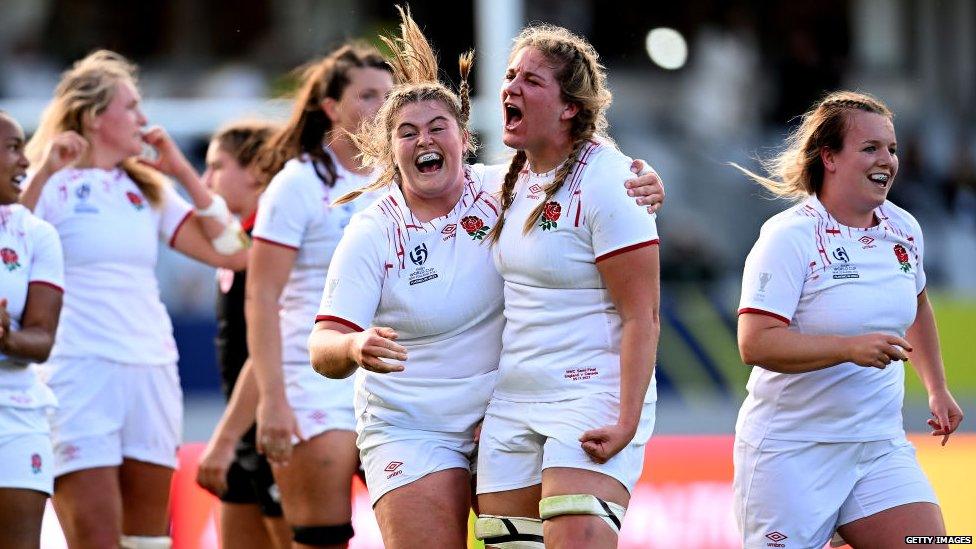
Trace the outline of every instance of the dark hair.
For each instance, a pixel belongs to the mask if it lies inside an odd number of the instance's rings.
[[[244,168],[250,167],[257,157],[261,149],[277,129],[275,125],[262,121],[238,121],[223,127],[213,136],[212,140],[217,143],[220,148],[232,156]]]

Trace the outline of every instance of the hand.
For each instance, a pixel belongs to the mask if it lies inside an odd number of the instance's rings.
[[[906,340],[897,336],[879,333],[873,333],[848,338],[846,355],[849,361],[861,366],[883,369],[891,362],[895,360],[908,360],[907,352],[912,352],[912,345]]]
[[[647,206],[648,213],[655,213],[662,207],[665,197],[665,191],[662,180],[655,171],[642,160],[638,159],[633,161],[631,168],[632,172],[639,175],[639,177],[625,181],[625,186],[628,190],[628,196],[635,197],[638,205]]]
[[[262,398],[257,409],[257,451],[265,456],[271,464],[283,466],[288,464],[292,450],[292,435],[304,440],[299,428],[294,412],[284,397],[276,399],[268,399]]]
[[[196,481],[198,485],[217,497],[222,495],[228,490],[227,477],[228,471],[236,456],[234,441],[213,437],[209,442],[200,460]]]
[[[158,157],[154,160],[143,157],[138,157],[138,161],[163,173],[179,179],[181,174],[193,169],[173,140],[162,127],[154,126],[142,134],[143,141],[153,147],[158,152]]]
[[[390,327],[372,327],[364,331],[357,333],[354,337],[351,344],[350,353],[352,360],[367,370],[378,373],[386,373],[404,371],[404,366],[400,364],[392,364],[381,359],[386,358],[401,361],[407,360],[406,349],[394,341],[399,335]]]
[[[582,449],[597,463],[605,463],[630,443],[637,430],[617,424],[613,424],[585,432],[579,439]]]
[[[89,144],[87,140],[75,131],[66,131],[56,135],[47,145],[44,150],[40,164],[39,170],[48,174],[52,174],[64,168],[78,160],[88,148]]]
[[[929,398],[929,405],[931,413],[934,419],[928,419],[927,423],[933,430],[930,435],[943,437],[941,445],[945,446],[951,434],[957,429],[963,419],[964,415],[960,407],[947,389],[943,389],[930,393]]]
[[[8,302],[6,298],[0,298],[0,351],[6,352],[10,329],[10,318],[7,309],[7,304]]]
[[[475,444],[480,443],[480,436],[482,431],[483,423],[483,419],[477,423],[474,429],[473,434],[473,440]]]

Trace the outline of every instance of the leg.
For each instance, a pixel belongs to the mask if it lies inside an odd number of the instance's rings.
[[[122,512],[122,501],[119,483],[119,467],[97,467],[68,473],[56,478],[53,504],[69,546],[73,549],[100,549],[118,547],[121,532]]]
[[[281,493],[282,506],[288,521],[292,528],[342,527],[351,524],[351,482],[358,468],[358,451],[355,444],[356,432],[335,430],[323,433],[295,446],[291,460],[287,466],[274,466],[273,472]],[[347,547],[347,540],[327,543],[293,543],[295,549],[317,547],[341,549]]]
[[[3,539],[0,543],[0,547],[12,549],[38,549],[40,540],[42,519],[47,498],[47,493],[34,490],[14,488],[0,488],[0,530],[3,534]]]
[[[384,494],[377,502],[374,509],[382,534],[385,547],[392,549],[419,547],[427,545],[441,547],[466,547],[467,523],[471,498],[469,482],[469,472],[465,469],[454,468],[431,473],[412,483],[402,486]],[[418,509],[423,509],[424,516],[418,515]]]
[[[538,484],[528,487],[505,491],[477,494],[477,505],[481,513],[476,526],[476,536],[486,541],[486,548],[508,549],[535,548],[543,547],[541,523],[539,519],[539,502],[542,492],[542,485]],[[492,544],[492,538],[501,540]],[[519,518],[530,519],[521,522]]]
[[[926,502],[900,505],[854,521],[840,527],[838,531],[845,541],[855,549],[883,549],[905,545],[905,536],[934,536],[945,535],[945,528],[941,511],[938,505]],[[930,547],[946,547],[946,544],[924,545]]]
[[[616,548],[619,526],[615,530],[600,516],[589,514],[560,514],[544,521],[544,534],[547,547],[570,548]],[[625,508],[629,503],[630,495],[626,488],[617,480],[607,475],[593,471],[566,467],[554,467],[543,470],[542,497],[578,494],[590,494],[606,502],[610,502]]]
[[[243,504],[222,502],[220,506],[220,546],[224,548],[260,549],[273,547],[273,542],[268,530],[265,526],[259,507],[255,504]]]
[[[292,542],[293,533],[287,522],[282,516],[274,517],[265,516],[263,519],[266,532],[269,538],[273,540],[273,544],[267,546],[276,549],[290,549]]]
[[[173,469],[156,464],[125,458],[120,469],[120,486],[124,508],[122,526],[122,532],[126,535],[156,537],[169,535],[169,524],[168,507]]]

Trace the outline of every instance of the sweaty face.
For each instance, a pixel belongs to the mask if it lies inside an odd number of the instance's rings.
[[[841,151],[830,153],[832,165],[824,165],[835,184],[831,192],[836,193],[843,201],[860,211],[870,211],[882,204],[891,188],[898,170],[897,144],[893,125],[890,119],[882,115],[858,110],[850,116]]]
[[[133,83],[127,80],[123,80],[117,83],[112,98],[107,108],[101,113],[95,116],[89,124],[86,133],[93,145],[109,155],[123,159],[137,155],[142,151],[143,142],[141,129],[146,125],[147,120],[141,110],[141,98]]]
[[[385,98],[393,87],[393,80],[391,75],[388,71],[370,67],[365,68],[353,68],[348,72],[349,82],[344,89],[330,116],[336,128],[355,133],[363,122],[373,117],[382,105]]]
[[[463,186],[463,156],[466,140],[452,111],[440,100],[428,100],[408,104],[402,107],[396,115],[392,135],[394,157],[402,178],[403,192],[421,198],[440,198],[455,192]]]
[[[15,121],[6,115],[0,114],[0,162],[0,204],[11,204],[17,202],[20,192],[20,182],[24,179],[29,163],[24,153],[25,140],[23,130]]]
[[[573,106],[562,99],[560,85],[556,78],[557,67],[534,47],[524,47],[513,54],[507,70],[501,92],[501,98],[504,120],[503,142],[510,147],[531,153],[543,147],[555,136],[569,131],[569,121],[575,113]]]
[[[212,190],[224,198],[230,211],[236,215],[242,215],[253,210],[260,192],[257,178],[248,170],[240,165],[235,157],[220,147],[216,141],[212,141],[208,148],[206,159],[206,170],[203,176],[204,183]]]

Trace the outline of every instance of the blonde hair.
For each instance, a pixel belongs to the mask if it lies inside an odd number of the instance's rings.
[[[613,99],[606,82],[606,70],[599,62],[599,55],[589,42],[564,28],[551,25],[538,25],[525,28],[515,40],[510,55],[510,60],[520,51],[526,48],[534,48],[556,67],[554,77],[559,84],[562,101],[577,104],[578,111],[571,121],[569,133],[573,146],[567,158],[558,169],[552,182],[546,186],[544,198],[530,214],[523,228],[523,234],[528,233],[536,224],[546,205],[558,191],[577,164],[579,154],[588,141],[596,137],[609,141],[606,112]],[[512,159],[503,182],[500,199],[502,207],[496,224],[489,234],[490,241],[495,242],[501,233],[505,220],[505,213],[512,204],[514,187],[520,173],[528,160],[524,150],[518,150]]]
[[[27,145],[26,153],[33,165],[40,161],[45,147],[57,134],[66,131],[74,131],[84,136],[86,121],[103,113],[113,101],[118,83],[127,82],[137,86],[137,66],[118,53],[106,50],[97,50],[77,62],[68,70],[64,72],[51,101],[42,114],[39,126]],[[121,167],[134,182],[153,207],[158,207],[162,200],[164,187],[168,184],[162,174],[151,168],[142,164],[134,156],[123,160]]]
[[[351,137],[360,151],[363,165],[382,170],[376,180],[370,184],[339,197],[333,204],[339,205],[352,201],[365,193],[384,188],[394,182],[399,182],[401,176],[393,154],[392,135],[396,116],[405,105],[425,101],[440,101],[450,112],[457,122],[462,133],[468,135],[465,153],[474,153],[476,146],[468,127],[470,108],[468,78],[473,62],[474,52],[470,51],[458,57],[461,80],[458,95],[439,82],[437,58],[425,36],[411,16],[409,9],[397,7],[401,17],[400,36],[395,38],[381,36],[381,40],[391,49],[392,56],[389,60],[397,84],[384,102],[374,119],[365,124],[359,132]]]
[[[787,136],[784,150],[773,158],[759,160],[767,176],[757,174],[735,163],[730,164],[778,197],[793,199],[802,199],[820,192],[823,184],[824,170],[821,153],[824,148],[839,152],[843,147],[843,141],[854,112],[859,111],[877,114],[892,119],[894,115],[884,103],[869,94],[850,91],[837,91],[827,95],[802,116],[800,125]]]
[[[337,176],[337,171],[331,156],[323,149],[323,141],[326,135],[333,130],[333,124],[322,108],[322,101],[328,98],[339,100],[347,86],[351,83],[350,71],[354,68],[369,68],[391,71],[383,56],[372,46],[359,43],[350,43],[339,48],[328,55],[296,70],[302,83],[295,96],[293,110],[289,119],[267,142],[260,152],[257,165],[263,175],[262,180],[266,185],[289,159],[305,154],[309,155],[316,166],[316,172],[326,185],[332,186]],[[326,170],[324,174],[318,169],[319,165]]]

